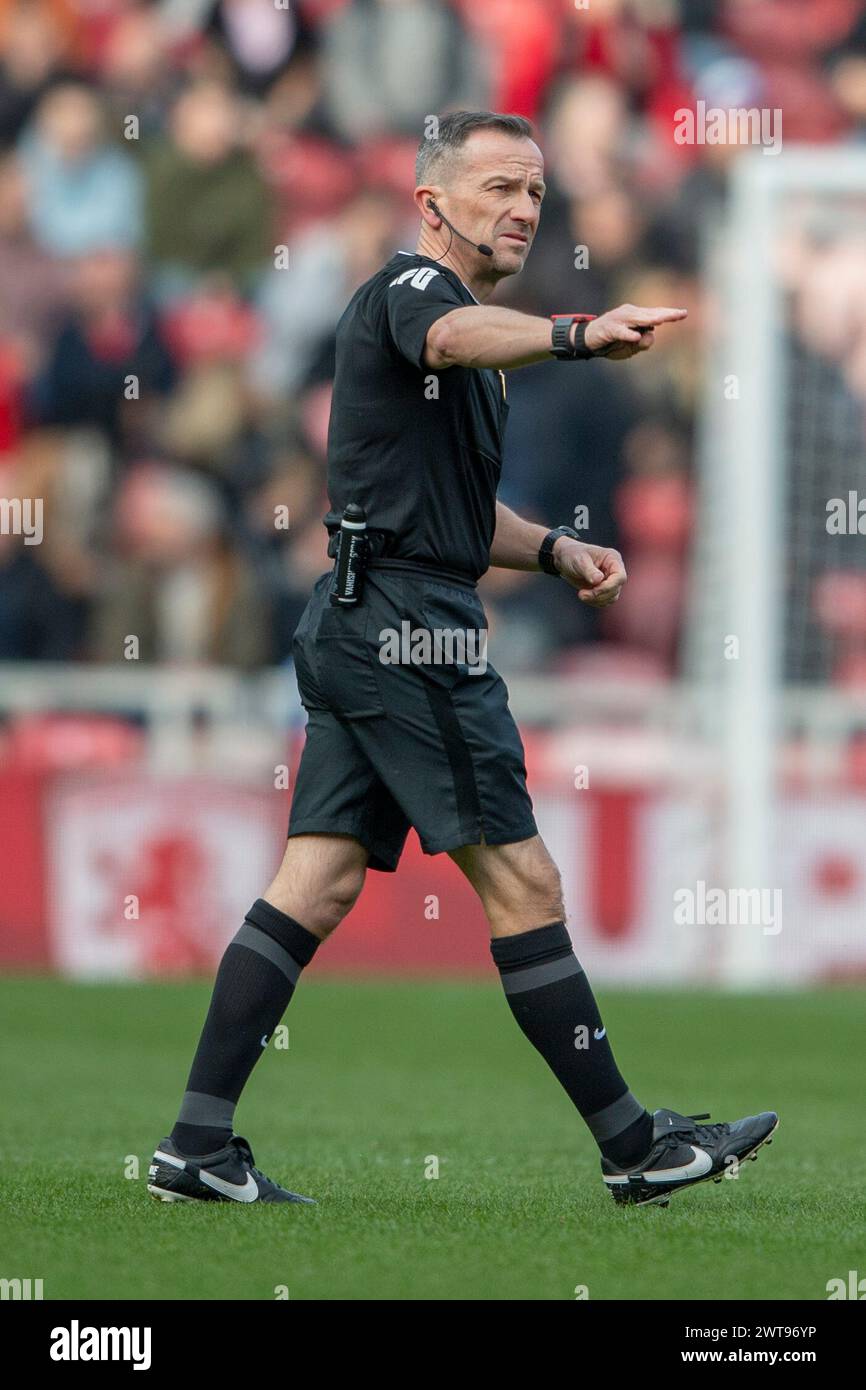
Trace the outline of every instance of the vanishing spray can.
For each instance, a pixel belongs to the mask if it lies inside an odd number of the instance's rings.
[[[349,504],[345,509],[340,526],[334,586],[330,595],[330,603],[340,606],[352,606],[359,602],[363,592],[364,571],[368,556],[367,524],[365,510],[356,504]]]

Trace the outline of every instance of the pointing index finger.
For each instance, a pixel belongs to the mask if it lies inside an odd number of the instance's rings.
[[[633,323],[648,327],[652,327],[667,322],[675,322],[687,317],[688,310],[684,308],[662,307],[637,309],[630,319]]]

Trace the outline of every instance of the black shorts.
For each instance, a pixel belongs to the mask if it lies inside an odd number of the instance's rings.
[[[395,871],[410,827],[416,828],[424,853],[435,854],[469,844],[518,842],[538,833],[527,788],[522,742],[507,704],[507,690],[500,676],[484,662],[482,642],[488,624],[474,585],[411,572],[375,568],[367,571],[362,602],[354,608],[338,608],[328,602],[334,572],[320,576],[296,633],[292,648],[301,699],[309,717],[292,801],[288,836],[314,832],[352,835],[369,850],[369,867]]]

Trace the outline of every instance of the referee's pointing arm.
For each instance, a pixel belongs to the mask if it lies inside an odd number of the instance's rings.
[[[459,308],[437,320],[428,331],[424,361],[426,366],[436,372],[456,365],[478,368],[512,369],[548,360],[552,354],[552,328],[550,319],[537,317],[504,307],[479,305]],[[625,304],[585,324],[584,343],[588,355],[625,359],[650,348],[654,341],[654,329],[662,324],[677,321],[685,317],[688,310],[668,307],[648,308]],[[579,324],[572,323],[568,330],[572,349]]]

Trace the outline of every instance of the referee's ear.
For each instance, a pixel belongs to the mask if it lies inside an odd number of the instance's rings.
[[[438,202],[439,189],[420,185],[415,192],[414,199],[423,220],[435,229],[442,225],[440,216],[429,204]]]

